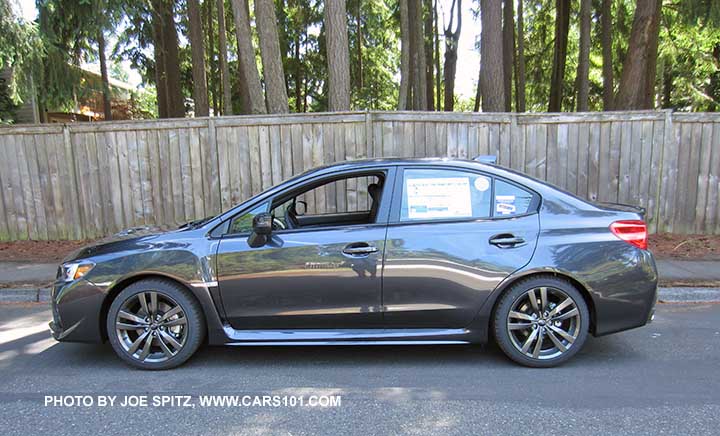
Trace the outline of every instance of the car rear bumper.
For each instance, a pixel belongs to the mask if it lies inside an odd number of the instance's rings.
[[[600,336],[643,326],[653,321],[658,297],[658,277],[654,259],[651,253],[645,250],[636,250],[637,255],[631,262],[633,267],[627,269],[625,273],[618,276],[612,286],[605,284],[599,284],[593,287],[595,291],[596,318],[595,335]]]

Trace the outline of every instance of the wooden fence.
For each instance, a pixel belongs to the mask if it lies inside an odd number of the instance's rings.
[[[435,156],[470,157],[480,154],[496,154],[501,165],[509,166],[593,200],[634,204],[647,207],[651,231],[720,234],[719,190],[720,184],[720,114],[676,114],[668,111],[567,114],[507,114],[374,112],[238,117],[6,127],[0,129],[0,240],[34,239],[38,240],[98,238],[128,227],[150,224],[177,224],[224,210],[288,177],[321,164],[350,159],[387,156]],[[323,207],[330,212],[340,204],[365,201],[363,186],[352,186],[344,193],[327,193]]]

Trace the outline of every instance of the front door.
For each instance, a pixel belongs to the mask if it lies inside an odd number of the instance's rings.
[[[373,207],[372,201],[365,201],[364,205],[351,201],[352,208],[338,208],[337,203],[331,210],[318,204],[331,189],[336,197],[340,186],[347,190],[348,180],[344,180],[336,186],[310,186],[308,192],[295,192],[291,198],[279,196],[249,214],[272,210],[278,226],[265,246],[254,248],[249,246],[244,226],[253,221],[251,217],[239,216],[234,219],[237,229],[220,241],[217,256],[219,290],[228,320],[234,329],[324,329],[377,328],[382,326],[381,301],[381,277],[388,209]],[[302,216],[287,217],[287,205],[293,205],[293,216],[300,198],[309,210]],[[363,186],[350,181],[349,185],[354,188]]]

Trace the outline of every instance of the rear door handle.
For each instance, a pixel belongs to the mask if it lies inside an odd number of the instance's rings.
[[[377,248],[367,243],[352,243],[354,244],[349,244],[343,249],[343,253],[347,255],[354,256],[359,256],[368,255],[377,252],[378,250]]]
[[[496,235],[490,238],[489,241],[490,244],[498,246],[500,248],[509,248],[518,247],[524,245],[526,241],[521,237],[516,236],[511,234],[499,234],[501,235]]]

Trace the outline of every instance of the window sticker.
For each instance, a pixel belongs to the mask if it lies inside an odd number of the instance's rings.
[[[451,178],[415,178],[406,180],[406,187],[408,206],[408,218],[413,219],[468,217],[472,216],[470,184],[469,177],[453,177]]]
[[[490,182],[488,178],[480,176],[476,178],[474,182],[474,186],[478,191],[483,192],[487,191],[490,187]]]
[[[495,212],[499,215],[510,215],[515,213],[517,209],[515,204],[516,196],[514,195],[498,195],[495,197],[495,201],[496,207]]]

